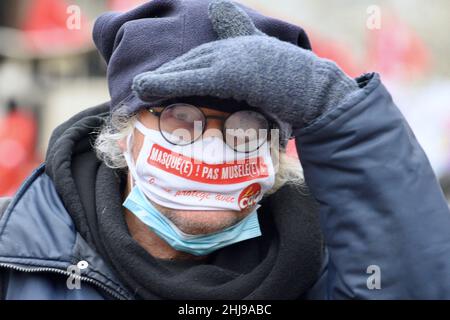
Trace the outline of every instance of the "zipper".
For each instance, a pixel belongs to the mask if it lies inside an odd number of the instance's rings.
[[[111,289],[106,286],[100,282],[89,277],[81,276],[59,269],[55,268],[43,267],[36,268],[28,267],[21,267],[16,265],[10,264],[0,263],[0,268],[5,268],[14,270],[20,272],[30,273],[39,272],[43,272],[54,273],[67,276],[93,285],[101,289],[111,296],[119,300],[126,300],[122,295]]]

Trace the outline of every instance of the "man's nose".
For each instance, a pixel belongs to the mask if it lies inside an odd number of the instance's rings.
[[[204,132],[203,135],[204,138],[211,137],[217,137],[221,139],[223,139],[222,128],[223,124],[223,120],[219,119],[211,118],[213,119],[207,119],[206,127]]]

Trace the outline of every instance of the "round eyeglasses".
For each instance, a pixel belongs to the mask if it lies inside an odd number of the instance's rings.
[[[256,150],[268,140],[268,136],[271,125],[268,120],[262,113],[252,110],[241,110],[230,114],[226,116],[212,115],[206,116],[200,108],[191,104],[181,103],[176,103],[165,107],[160,111],[156,111],[155,108],[148,108],[149,112],[159,118],[159,130],[166,141],[175,145],[188,145],[202,137],[205,131],[208,119],[215,119],[223,121],[222,124],[221,132],[227,145],[237,152],[251,152]]]

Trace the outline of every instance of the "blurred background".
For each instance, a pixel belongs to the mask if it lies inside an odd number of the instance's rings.
[[[450,199],[450,58],[450,42],[447,35],[450,30],[450,2],[446,0],[330,0],[240,0],[240,2],[271,16],[292,22],[303,27],[309,35],[314,50],[318,55],[335,60],[349,75],[356,76],[369,71],[379,72],[397,104],[407,119],[426,152],[448,198]],[[92,26],[96,16],[106,11],[125,11],[146,1],[140,0],[0,0],[0,196],[13,194],[26,176],[44,159],[49,136],[55,127],[79,111],[109,100],[109,96],[105,76],[106,67],[96,50],[91,39]]]

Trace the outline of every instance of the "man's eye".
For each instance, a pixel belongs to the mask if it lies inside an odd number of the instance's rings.
[[[187,113],[178,113],[174,114],[175,119],[178,120],[188,122],[192,121],[192,116]]]

